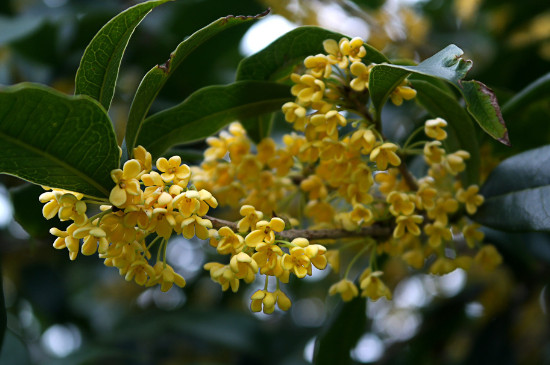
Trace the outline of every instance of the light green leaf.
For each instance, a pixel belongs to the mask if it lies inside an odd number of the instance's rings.
[[[80,192],[91,196],[106,197],[114,184],[110,176],[110,171],[118,167],[119,153],[113,128],[108,116],[99,103],[86,96],[68,96],[46,87],[33,84],[21,84],[0,90],[0,142],[2,146],[0,157],[0,173],[7,173],[37,184]]]
[[[145,76],[142,80],[135,95],[130,109],[126,131],[126,143],[129,156],[132,156],[133,149],[142,124],[153,102],[168,79],[177,68],[196,48],[209,39],[222,31],[230,28],[235,25],[241,24],[248,21],[254,20],[266,15],[268,13],[264,13],[254,16],[241,16],[237,17],[231,16],[220,18],[194,33],[178,45],[175,51],[171,53],[169,60],[163,65],[158,65],[152,68]]]
[[[159,156],[171,146],[191,142],[205,138],[216,132],[233,120],[250,118],[255,115],[277,110],[286,102],[291,100],[289,87],[284,85],[265,81],[242,81],[227,85],[210,86],[198,90],[177,106],[155,114],[145,120],[138,136],[136,144],[144,146],[154,156]]]
[[[494,228],[507,231],[545,231],[550,232],[550,168],[550,145],[542,147],[516,155],[505,160],[491,173],[481,190],[481,194],[485,197],[485,201],[474,217],[475,220],[484,225]]]
[[[109,109],[113,97],[121,61],[128,42],[135,29],[146,15],[155,7],[171,0],[157,0],[141,3],[130,8],[119,14],[108,22],[95,36],[86,49],[82,58],[76,75],[75,86],[75,94],[82,94],[90,96],[101,103],[105,109]]]
[[[370,72],[369,81],[369,89],[375,113],[375,120],[380,121],[382,108],[388,99],[392,91],[410,74],[423,75],[434,77],[445,80],[452,84],[458,89],[465,99],[468,111],[481,128],[494,138],[505,144],[509,144],[507,130],[494,94],[489,88],[477,81],[462,81],[468,71],[472,66],[472,62],[461,58],[463,51],[455,45],[449,45],[438,53],[415,66],[388,64],[375,65]]]
[[[422,80],[411,80],[412,85],[417,91],[416,100],[434,117],[440,117],[446,120],[448,123],[447,129],[448,133],[448,137],[444,142],[447,151],[452,152],[461,149],[468,151],[471,155],[466,164],[466,169],[463,182],[467,185],[478,183],[479,179],[480,159],[479,148],[474,127],[469,115],[466,111],[459,103],[454,96],[444,91],[430,82]]]
[[[322,44],[325,39],[333,39],[337,41],[344,37],[349,38],[339,33],[326,30],[322,28],[310,26],[303,26],[295,29],[285,34],[273,42],[261,51],[242,60],[238,66],[236,80],[281,80],[287,78],[294,66],[302,62],[307,56],[314,55],[325,52]],[[363,44],[367,51],[367,55],[364,59],[366,63],[375,62],[388,62],[388,59],[373,47],[367,44]]]

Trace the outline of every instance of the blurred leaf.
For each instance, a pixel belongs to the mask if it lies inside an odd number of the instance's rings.
[[[207,40],[224,30],[247,21],[254,20],[266,14],[260,14],[256,16],[230,17],[222,17],[196,32],[179,44],[175,51],[171,53],[168,61],[163,65],[158,65],[152,68],[145,76],[142,80],[135,95],[130,109],[126,131],[126,141],[128,153],[131,156],[138,135],[143,122],[153,102],[168,79],[183,61],[190,54],[199,46]]]
[[[153,115],[145,120],[138,136],[136,144],[144,146],[154,156],[162,155],[168,148],[177,144],[188,143],[205,138],[216,132],[230,122],[239,119],[245,119],[255,115],[279,109],[283,104],[291,99],[290,91],[288,86],[270,82],[260,81],[243,81],[230,84],[205,87],[192,94],[183,102],[176,106]]]
[[[502,110],[503,115],[507,117],[523,111],[532,104],[540,100],[548,99],[550,96],[550,73],[547,73],[530,84],[503,105]]]
[[[4,45],[28,35],[35,31],[41,24],[44,18],[38,16],[26,15],[22,15],[24,16],[12,17],[0,16],[0,45]]]
[[[119,153],[112,125],[104,109],[95,101],[86,96],[67,96],[47,87],[28,83],[24,83],[0,90],[0,138],[2,145],[2,153],[0,157],[0,172],[16,176],[40,185],[77,191],[91,196],[104,197],[108,196],[113,183],[110,176],[110,171],[118,166]]]
[[[550,231],[550,168],[550,146],[545,146],[516,155],[503,161],[489,176],[480,193],[485,197],[485,202],[478,210],[474,218],[478,222],[486,226],[506,231]]]
[[[24,228],[27,233],[33,237],[44,237],[49,236],[49,229],[53,226],[58,226],[60,222],[56,216],[52,219],[56,222],[46,220],[42,214],[42,205],[39,201],[39,196],[46,191],[41,187],[37,185],[28,183],[9,189],[10,198],[12,202],[14,211],[14,219]]]
[[[7,326],[7,316],[4,296],[3,283],[3,279],[1,263],[0,261],[0,354],[2,353],[2,349],[4,341],[4,337],[6,332]]]
[[[119,14],[106,24],[94,37],[84,52],[75,78],[75,94],[82,94],[90,96],[99,101],[107,111],[110,106],[115,88],[121,61],[128,42],[135,29],[146,15],[155,7],[171,0],[156,0],[142,3],[134,6]]]
[[[259,116],[246,119],[241,121],[241,123],[246,130],[248,135],[255,143],[259,143],[262,139],[268,137],[270,134],[274,118],[274,113],[267,113]]]
[[[302,62],[308,56],[324,52],[323,41],[327,39],[333,39],[337,41],[347,36],[317,27],[309,26],[303,26],[295,29],[285,34],[273,42],[261,51],[242,60],[237,70],[236,80],[279,80],[287,78],[294,66]],[[367,55],[364,59],[366,63],[373,62],[388,62],[387,58],[374,48],[366,44]]]
[[[8,329],[5,333],[4,343],[1,350],[0,357],[0,364],[13,365],[29,365],[34,363],[31,361],[29,351],[26,345],[21,338],[20,338],[10,330]]]
[[[474,81],[461,81],[472,66],[471,60],[466,61],[461,58],[463,51],[455,45],[450,45],[416,66],[385,64],[375,65],[370,72],[369,81],[369,89],[376,114],[376,120],[380,120],[382,108],[395,88],[408,76],[412,73],[431,76],[446,80],[455,85],[462,94],[466,102],[468,110],[474,119],[489,135],[505,144],[509,144],[507,132],[496,98],[491,90],[480,82]]]
[[[323,331],[319,336],[315,344],[314,357],[313,363],[317,365],[329,365],[336,364],[343,365],[352,363],[350,356],[350,352],[355,346],[358,340],[365,330],[367,324],[366,311],[366,299],[362,297],[357,297],[348,302],[341,302],[338,307],[331,316],[330,320],[325,326]]]
[[[480,157],[478,145],[474,127],[469,115],[459,103],[453,95],[445,92],[438,87],[429,82],[420,80],[411,80],[412,85],[417,91],[416,100],[434,117],[441,117],[447,121],[448,138],[444,142],[446,148],[449,152],[453,152],[459,149],[463,149],[469,152],[471,156],[466,165],[465,176],[465,185],[475,184],[479,182]]]

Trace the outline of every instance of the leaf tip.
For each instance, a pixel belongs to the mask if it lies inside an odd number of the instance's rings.
[[[502,114],[496,95],[493,90],[483,83],[475,80],[472,80],[479,86],[479,90],[484,94],[488,96],[490,103],[494,109],[496,115],[499,122],[503,127],[503,131],[502,136],[496,139],[503,144],[510,147],[511,145],[507,128],[504,120]]]

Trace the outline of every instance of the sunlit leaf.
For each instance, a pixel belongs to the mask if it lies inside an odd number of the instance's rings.
[[[119,153],[111,121],[103,108],[94,100],[86,96],[67,96],[47,87],[31,84],[21,84],[0,90],[0,140],[2,147],[0,158],[0,172],[16,176],[36,184],[76,191],[93,196],[102,197],[108,196],[113,183],[110,176],[110,171],[118,167]]]

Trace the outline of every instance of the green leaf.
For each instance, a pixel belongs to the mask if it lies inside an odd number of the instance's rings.
[[[467,109],[476,120],[482,129],[487,133],[500,142],[509,146],[510,142],[506,125],[501,112],[496,96],[493,91],[484,84],[478,81],[472,80],[470,81],[464,81],[459,84],[462,86],[463,95],[467,105]]]
[[[118,167],[119,152],[111,121],[103,108],[94,100],[86,96],[67,96],[47,87],[25,83],[0,90],[0,142],[2,146],[0,157],[0,173],[7,173],[37,184],[74,191],[97,197],[107,197],[113,185],[109,171]]]
[[[474,127],[470,117],[466,111],[453,96],[431,83],[423,80],[411,80],[412,85],[417,91],[416,100],[434,117],[440,117],[446,120],[448,123],[447,129],[448,133],[448,137],[444,142],[447,151],[452,152],[461,149],[468,151],[471,155],[469,160],[466,163],[466,170],[464,174],[464,181],[465,185],[475,184],[479,182],[480,157],[479,148]]]
[[[550,232],[550,168],[550,145],[542,147],[516,155],[505,160],[491,173],[481,190],[481,194],[485,197],[485,201],[473,218],[483,225],[506,231],[545,231]]]
[[[350,352],[354,347],[360,337],[364,332],[367,324],[366,313],[366,299],[361,297],[357,297],[348,302],[341,302],[331,317],[329,321],[315,343],[314,359],[313,363],[317,365],[347,364],[351,364]]]
[[[287,78],[292,71],[293,67],[304,60],[307,56],[314,55],[324,52],[323,41],[327,39],[333,39],[337,41],[346,36],[339,33],[326,30],[322,28],[310,26],[303,26],[295,29],[285,34],[273,42],[261,51],[242,60],[238,66],[236,80],[279,80]],[[365,62],[388,62],[388,59],[373,47],[365,43],[364,45],[367,51]]]
[[[2,271],[1,262],[0,265],[0,355],[2,352],[1,350],[2,348],[7,327],[7,316],[4,296],[3,287],[3,282]]]
[[[274,113],[267,113],[259,116],[246,119],[241,121],[241,123],[247,132],[247,134],[250,138],[250,139],[256,143],[258,143],[264,138],[268,137],[270,134],[273,122],[275,115]]]
[[[153,102],[168,79],[183,61],[199,46],[212,37],[223,31],[233,26],[265,16],[267,12],[253,16],[238,16],[240,17],[229,16],[220,18],[194,33],[185,40],[179,44],[175,51],[171,53],[169,60],[163,65],[158,65],[152,68],[145,76],[142,80],[135,95],[130,109],[126,131],[126,143],[129,156],[132,156],[132,151],[135,146],[136,140],[143,122]]]
[[[279,109],[283,104],[291,99],[290,91],[288,86],[271,82],[261,81],[242,81],[227,85],[210,86],[198,90],[177,106],[155,114],[145,120],[138,136],[136,144],[144,146],[154,156],[159,156],[171,146],[200,140],[216,132],[230,122],[239,119],[245,119],[260,114]]]
[[[382,108],[388,99],[391,93],[405,78],[411,74],[431,76],[448,81],[456,87],[464,97],[468,111],[481,128],[494,138],[505,144],[509,145],[508,133],[498,104],[495,95],[488,87],[477,81],[461,81],[472,66],[472,62],[461,58],[463,51],[455,45],[449,45],[438,53],[415,66],[388,64],[375,65],[370,72],[369,81],[369,89],[375,113],[375,120],[380,121]]]
[[[461,49],[454,45],[450,45],[445,48],[416,66],[387,64],[375,65],[371,70],[369,78],[369,89],[374,107],[378,116],[378,121],[383,106],[391,93],[406,77],[412,73],[431,76],[446,80],[450,82],[455,83],[464,77],[472,65],[471,61],[464,61],[460,56],[464,53]]]
[[[530,105],[540,100],[548,99],[550,96],[550,73],[547,73],[526,87],[503,105],[502,110],[503,115],[507,117],[523,111]]]
[[[142,3],[129,8],[112,19],[95,35],[85,51],[76,74],[75,87],[75,94],[82,94],[90,96],[101,103],[107,111],[110,106],[114,92],[122,57],[131,36],[135,29],[146,15],[155,7],[171,0],[157,0]]]

